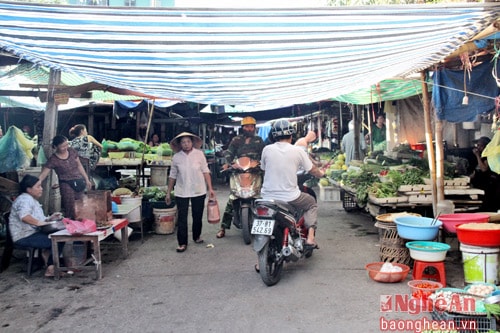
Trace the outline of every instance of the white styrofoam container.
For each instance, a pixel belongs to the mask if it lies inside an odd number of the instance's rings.
[[[340,201],[340,190],[337,188],[333,186],[324,186],[320,184],[319,183],[320,191],[320,195],[319,197],[321,201]]]

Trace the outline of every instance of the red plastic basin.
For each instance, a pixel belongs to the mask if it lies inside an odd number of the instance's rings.
[[[447,232],[452,233],[456,233],[456,227],[458,224],[473,223],[489,222],[489,215],[480,213],[457,213],[455,214],[448,214],[440,215],[437,219],[443,222],[443,227]]]
[[[496,229],[473,229],[470,227],[474,226],[469,224],[464,224],[458,225],[456,229],[458,241],[463,244],[481,247],[500,247],[500,226],[496,224],[492,223],[488,223],[488,227],[494,228]],[[483,227],[487,227],[486,225]]]

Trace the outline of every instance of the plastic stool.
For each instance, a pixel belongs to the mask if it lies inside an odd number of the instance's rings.
[[[445,266],[444,261],[436,262],[429,262],[414,260],[413,272],[412,274],[414,280],[434,280],[446,286],[446,279]],[[425,273],[426,268],[433,268],[437,271],[434,273]]]

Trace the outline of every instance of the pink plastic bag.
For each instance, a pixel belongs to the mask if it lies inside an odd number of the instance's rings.
[[[80,221],[76,220],[72,220],[68,218],[65,218],[62,220],[68,232],[73,235],[80,235],[88,233],[95,232],[97,229],[95,221],[87,219],[83,219]]]

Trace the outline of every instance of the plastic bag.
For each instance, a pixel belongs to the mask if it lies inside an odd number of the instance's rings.
[[[96,223],[95,221],[87,219],[83,219],[80,221],[76,220],[72,220],[68,218],[65,218],[62,220],[68,232],[73,235],[80,235],[88,233],[94,232],[97,230]]]
[[[487,157],[488,165],[491,170],[496,173],[500,173],[500,130],[497,130],[489,144],[486,146],[482,153],[482,157]]]
[[[218,204],[218,201],[215,199],[210,199],[207,203],[207,219],[210,224],[216,224],[220,222],[220,212]]]
[[[23,168],[28,167],[33,157],[32,150],[35,145],[33,142],[25,137],[23,132],[18,128],[14,126],[10,126],[7,132],[0,140],[0,173],[3,173]]]

